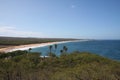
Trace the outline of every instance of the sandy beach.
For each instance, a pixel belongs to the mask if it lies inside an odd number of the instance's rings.
[[[64,43],[73,42],[84,41],[82,40],[75,40],[73,41],[67,41],[53,42],[44,43],[34,44],[30,44],[17,46],[10,46],[5,48],[1,48],[0,51],[1,52],[6,52],[4,53],[9,52],[10,52],[18,50],[28,50],[30,48],[42,47],[51,45]]]

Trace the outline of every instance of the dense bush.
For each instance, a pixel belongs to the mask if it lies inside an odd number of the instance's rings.
[[[14,51],[16,52],[7,53],[8,56],[4,56],[4,58],[0,56],[1,57],[0,62],[0,80],[119,80],[120,78],[120,63],[119,61],[115,61],[96,55],[85,52],[79,53],[81,52],[73,52],[73,53],[54,57],[50,57],[44,58],[46,57],[41,58],[39,53],[34,53],[23,51]],[[11,57],[8,57],[11,56],[11,55],[15,55]]]

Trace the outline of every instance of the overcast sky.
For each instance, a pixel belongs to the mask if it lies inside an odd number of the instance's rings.
[[[64,38],[80,38],[99,39],[120,39],[120,0],[0,0],[0,36],[4,36],[31,37],[45,37]]]

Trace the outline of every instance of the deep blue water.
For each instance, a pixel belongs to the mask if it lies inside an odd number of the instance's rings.
[[[93,40],[95,41],[90,41],[76,42],[72,42],[60,44],[58,44],[57,52],[56,50],[57,55],[60,55],[60,50],[64,47],[62,46],[66,46],[68,47],[68,51],[67,52],[79,51],[82,52],[89,52],[103,56],[109,58],[116,60],[120,60],[120,40]],[[41,52],[43,56],[46,56],[49,51],[49,46],[45,46],[47,47],[41,47],[40,49],[40,47],[32,49],[32,52]]]

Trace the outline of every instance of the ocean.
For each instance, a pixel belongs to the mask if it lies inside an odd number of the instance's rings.
[[[68,48],[67,52],[70,53],[76,51],[85,52],[89,52],[94,54],[98,54],[98,55],[102,56],[115,60],[120,60],[120,40],[93,40],[89,41],[85,41],[73,42],[64,43],[60,44],[57,45],[57,50],[53,49],[51,50],[57,54],[55,55],[59,55],[61,54],[60,50],[62,50],[64,45],[65,46]],[[40,47],[34,48],[33,47],[32,52],[41,52],[42,54],[42,56],[47,56],[47,54],[50,50],[49,51],[49,46],[44,46],[46,47]],[[53,47],[54,49],[54,46]]]

